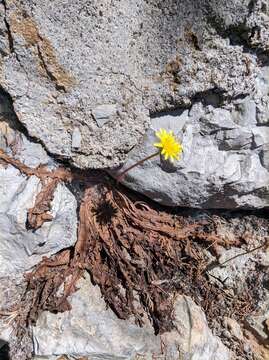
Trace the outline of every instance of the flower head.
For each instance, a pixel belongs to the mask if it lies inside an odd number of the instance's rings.
[[[160,140],[158,143],[154,143],[153,145],[158,148],[160,149],[162,155],[164,156],[165,160],[170,159],[173,163],[175,159],[178,160],[183,149],[182,145],[177,141],[173,132],[173,131],[168,132],[164,129],[161,128],[160,130],[155,132],[156,137]]]

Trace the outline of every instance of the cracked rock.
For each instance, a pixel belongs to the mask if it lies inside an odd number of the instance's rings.
[[[6,276],[13,273],[26,271],[41,261],[44,255],[48,256],[74,244],[76,240],[76,201],[74,197],[64,185],[58,185],[54,195],[51,212],[53,220],[45,223],[39,229],[34,232],[27,230],[26,224],[27,218],[27,210],[33,207],[35,197],[40,190],[40,182],[37,178],[33,176],[28,179],[11,166],[5,168],[0,168],[0,188],[1,198],[0,211],[1,215],[0,220],[0,276]]]
[[[169,129],[169,116],[176,119],[173,128],[183,142],[184,148],[184,158],[174,169],[156,159],[132,171],[125,180],[125,184],[163,204],[209,208],[260,208],[268,205],[268,172],[266,151],[268,142],[269,67],[266,61],[268,22],[268,6],[262,1],[251,3],[245,0],[229,1],[218,0],[168,1],[127,0],[108,4],[104,1],[74,1],[67,6],[62,0],[57,0],[54,5],[40,0],[34,2],[5,0],[3,25],[2,38],[10,44],[2,55],[0,71],[0,84],[11,98],[11,104],[19,121],[33,138],[38,139],[51,154],[64,159],[81,168],[116,168],[128,158],[126,166],[148,154],[156,125]],[[170,115],[163,116],[168,110]]]
[[[227,110],[215,109],[197,104],[191,113],[187,110],[180,115],[172,113],[152,118],[152,124],[142,145],[133,151],[124,168],[153,153],[154,149],[152,145],[155,140],[154,131],[162,127],[174,131],[183,144],[184,152],[181,160],[177,162],[174,172],[168,172],[158,157],[146,162],[127,173],[123,181],[129,187],[146,195],[156,201],[169,206],[181,206],[203,208],[260,208],[269,206],[268,188],[269,184],[269,171],[267,157],[268,138],[261,128],[246,126],[240,126],[233,122],[231,115]],[[253,133],[254,137],[255,150],[253,148]]]
[[[230,103],[221,107],[216,107],[211,104],[205,104],[202,99],[193,104],[192,108],[181,111],[177,110],[164,113],[156,113],[151,119],[151,125],[142,144],[131,152],[128,160],[121,171],[154,152],[155,131],[161,128],[173,130],[178,139],[182,142],[184,151],[181,160],[176,163],[173,171],[168,171],[161,160],[157,157],[145,162],[127,173],[123,180],[124,184],[156,201],[169,206],[180,206],[200,208],[224,208],[231,209],[236,208],[255,209],[269,206],[269,169],[268,162],[269,128],[265,123],[262,127],[257,117],[257,109],[262,107],[266,114],[260,95],[269,92],[269,81],[263,81],[262,87],[260,81],[265,79],[264,75],[268,70],[267,66],[257,83],[253,95]]]
[[[20,173],[20,171],[11,165],[0,163],[0,192],[1,196],[0,209],[0,277],[16,274],[23,273],[41,261],[43,256],[49,256],[74,244],[76,240],[77,216],[76,212],[77,204],[76,200],[72,193],[62,184],[58,184],[52,201],[50,215],[52,215],[52,221],[45,222],[41,227],[34,231],[27,229],[27,213],[34,205],[36,197],[42,188],[40,179],[35,176],[28,177]],[[48,155],[44,149],[40,144],[30,141],[24,134],[16,129],[17,124],[16,119],[9,106],[8,99],[2,94],[0,97],[0,148],[13,157],[28,166],[35,168],[44,164],[49,168],[55,168],[56,164]]]
[[[181,107],[190,107],[197,98],[213,101],[216,106],[234,99],[246,97],[252,93],[257,76],[260,70],[257,57],[250,47],[259,47],[257,35],[249,42],[247,52],[244,40],[233,42],[226,29],[245,27],[248,34],[260,27],[262,40],[266,38],[267,8],[260,3],[251,10],[247,1],[211,1],[205,0],[177,1],[127,0],[110,3],[103,1],[73,1],[67,5],[63,0],[56,0],[53,4],[39,0],[34,2],[4,0],[4,26],[0,40],[0,44],[10,42],[3,47],[0,71],[0,84],[11,96],[16,114],[31,136],[41,141],[50,153],[69,160],[73,164],[82,168],[111,168],[123,163],[131,149],[140,143],[150,123],[149,114]],[[79,147],[74,143],[73,130],[77,128],[81,136]],[[259,105],[260,121],[264,121],[264,105]]]
[[[154,335],[153,329],[149,323],[142,328],[133,324],[131,320],[119,320],[111,310],[107,309],[98,287],[90,284],[89,275],[85,279],[80,281],[80,290],[71,297],[72,308],[70,312],[55,315],[47,312],[43,313],[33,329],[34,351],[37,356],[35,359],[55,360],[59,356],[65,354],[76,359],[83,357],[87,359],[123,359],[127,360],[138,359],[152,359],[157,358],[161,360],[178,360],[179,357],[203,360],[230,360],[229,350],[209,330],[205,316],[201,309],[191,301],[188,297],[178,296],[175,302],[175,315],[174,320],[175,330],[158,336]],[[192,325],[191,326],[189,316],[191,316]]]
[[[46,222],[35,231],[29,229],[27,225],[27,214],[29,209],[33,207],[36,198],[42,187],[40,179],[35,176],[28,177],[21,174],[19,170],[11,165],[1,162],[0,167],[0,192],[1,196],[0,211],[0,311],[6,315],[0,319],[0,358],[4,354],[5,342],[9,343],[11,360],[29,359],[32,351],[32,342],[29,330],[25,332],[19,343],[12,331],[12,321],[16,315],[16,306],[25,292],[25,283],[23,274],[41,261],[44,256],[48,257],[74,244],[77,238],[77,213],[77,203],[75,198],[65,185],[60,184],[56,187],[50,209],[51,221]],[[19,160],[26,165],[35,168],[44,165],[48,168],[55,168],[56,164],[48,155],[41,145],[32,141],[16,128],[18,126],[22,130],[10,108],[8,100],[4,95],[0,93],[0,148],[15,159]]]

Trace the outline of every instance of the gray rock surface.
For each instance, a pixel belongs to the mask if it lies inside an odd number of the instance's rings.
[[[27,177],[21,174],[18,169],[3,162],[0,166],[0,287],[0,359],[2,355],[1,349],[5,341],[9,343],[11,351],[11,360],[19,360],[26,359],[26,354],[31,354],[32,348],[32,340],[30,334],[27,330],[18,345],[11,322],[19,315],[16,306],[25,291],[25,285],[23,274],[41,261],[43,256],[49,256],[63,249],[74,245],[77,238],[77,203],[75,198],[65,185],[59,183],[55,191],[50,213],[53,217],[52,221],[46,222],[36,231],[27,230],[26,222],[28,209],[34,206],[35,199],[41,188],[40,180],[36,176]],[[49,168],[55,168],[56,164],[47,154],[41,145],[31,141],[21,132],[16,129],[17,124],[6,97],[0,94],[0,148],[14,158],[19,160],[28,166],[35,168],[41,165],[45,165]]]
[[[0,37],[1,62],[0,71],[0,85],[11,96],[12,104],[19,121],[25,126],[29,134],[42,142],[48,151],[82,168],[101,168],[116,167],[129,157],[126,166],[148,153],[152,139],[152,129],[160,126],[174,129],[184,144],[184,158],[176,168],[152,161],[133,171],[126,180],[126,185],[164,204],[208,208],[260,208],[268,205],[268,163],[269,73],[266,55],[269,49],[269,8],[265,1],[231,0],[168,1],[122,0],[111,4],[105,1],[73,1],[68,4],[62,0],[52,3],[40,1],[22,1],[4,0],[1,5],[3,10]],[[171,109],[169,117],[162,115]],[[145,139],[143,144],[143,136],[150,125]]]
[[[256,80],[256,87],[253,95],[237,100],[226,106],[216,107],[214,103],[216,95],[212,95],[208,100],[209,104],[199,101],[190,108],[183,111],[174,111],[154,116],[151,120],[151,126],[139,148],[133,150],[121,171],[154,152],[155,131],[161,128],[174,131],[184,150],[182,157],[173,167],[156,157],[131,170],[123,180],[124,184],[156,201],[169,206],[181,206],[203,208],[260,208],[269,206],[269,169],[268,162],[269,128],[265,123],[261,124],[257,122],[257,104],[261,106],[261,92],[268,100],[269,86],[269,67],[264,67],[263,72]],[[267,115],[269,118],[269,113],[264,110]]]
[[[269,6],[265,0],[122,0],[118,1],[96,0],[56,0],[52,2],[25,0],[1,0],[0,5],[0,148],[17,159],[32,167],[43,165],[53,168],[57,166],[51,155],[64,159],[81,168],[115,168],[127,160],[125,168],[153,152],[154,131],[161,127],[174,130],[184,147],[183,159],[173,166],[157,158],[133,170],[125,178],[126,185],[163,204],[208,208],[260,208],[269,205],[269,68],[268,64],[269,38]],[[81,289],[71,297],[72,311],[60,314],[43,313],[36,327],[27,332],[13,360],[24,360],[34,347],[36,358],[54,360],[64,353],[72,360],[83,356],[89,359],[157,359],[228,360],[232,356],[219,339],[211,333],[202,310],[187,297],[178,296],[175,303],[174,330],[156,337],[150,324],[140,329],[131,321],[119,320],[111,310],[107,309],[98,289],[87,278],[80,283]],[[26,229],[26,215],[41,187],[40,181],[35,177],[26,178],[13,167],[0,165],[0,310],[7,311],[25,291],[22,274],[40,261],[44,255],[48,256],[76,242],[77,215],[75,198],[64,185],[57,185],[52,208],[53,221],[45,223],[35,232]],[[258,264],[267,268],[269,263],[268,255],[261,251],[257,254],[241,256],[224,267],[214,268],[211,273],[233,288]],[[264,324],[268,319],[268,301],[261,304],[262,315],[247,318],[248,325],[263,341],[269,342]],[[18,314],[11,312],[0,318],[0,340],[9,341],[12,348],[16,340],[11,331],[10,321]],[[226,319],[226,328],[241,339],[240,326]],[[233,247],[220,256],[221,262],[241,252]]]
[[[216,106],[220,106],[219,100],[225,103],[251,94],[260,69],[259,58],[250,48],[260,51],[268,51],[268,5],[263,1],[259,0],[254,3],[244,0],[214,0],[169,1],[123,0],[117,2],[76,0],[69,3],[59,0],[52,2],[3,0],[1,6],[4,14],[0,38],[1,53],[0,84],[11,96],[17,116],[31,135],[39,139],[51,153],[66,158],[80,167],[100,168],[117,166],[125,160],[129,151],[141,140],[149,124],[149,115],[172,108],[181,108],[193,105],[197,98],[206,99],[211,91],[216,101]],[[266,95],[259,106],[260,122],[267,122],[265,109],[268,102]],[[82,137],[76,146],[72,146],[74,128],[78,129]]]
[[[22,162],[26,165],[30,167],[35,168],[41,165],[45,165],[51,168],[55,167],[56,165],[53,159],[49,156],[45,150],[39,143],[32,141],[29,137],[24,134],[24,130],[18,120],[15,113],[10,99],[7,94],[0,90],[0,148],[7,154]]]
[[[269,292],[267,292],[267,296],[265,300],[260,305],[260,307],[259,312],[255,315],[249,316],[246,320],[247,323],[250,328],[254,330],[262,340],[266,341],[268,340],[269,320]]]
[[[160,336],[155,336],[153,329],[150,324],[140,328],[129,321],[120,320],[116,316],[106,305],[101,296],[99,288],[90,284],[88,275],[80,284],[80,290],[71,297],[72,308],[70,312],[59,314],[43,313],[38,321],[37,326],[33,328],[34,351],[38,358],[53,360],[58,355],[65,354],[75,358],[83,356],[87,359],[117,360],[122,359],[161,359],[176,360],[181,357],[185,359],[191,357],[195,360],[226,360],[230,359],[229,351],[224,346],[217,337],[214,337],[209,329],[204,315],[200,308],[193,303],[188,297],[178,296],[175,302],[175,315],[174,322],[177,329],[172,332],[166,333]]]
[[[76,240],[76,226],[77,222],[76,211],[76,201],[74,197],[64,185],[58,185],[54,195],[51,212],[53,220],[45,223],[39,229],[34,232],[26,229],[27,210],[33,207],[35,197],[40,190],[40,184],[38,179],[34,176],[27,179],[19,173],[19,171],[10,166],[6,169],[0,168],[0,191],[1,195],[0,214],[0,276],[4,276],[17,272],[23,272],[40,262],[43,256],[48,256],[74,244]]]
[[[77,216],[76,212],[77,208],[77,203],[75,198],[71,192],[62,184],[58,184],[54,194],[54,198],[52,202],[51,213],[53,220],[46,222],[36,231],[28,230],[26,224],[28,210],[34,206],[36,196],[40,191],[42,187],[39,179],[35,176],[27,177],[21,174],[20,171],[11,165],[0,164],[0,193],[1,197],[0,206],[0,277],[12,275],[26,271],[41,261],[43,256],[49,256],[57,252],[74,244],[77,237]],[[7,153],[13,156],[27,165],[34,168],[40,165],[46,165],[53,168],[55,165],[40,144],[29,141],[23,134],[11,127],[12,122],[12,118],[8,117],[10,113],[0,103],[0,147]],[[6,121],[3,119],[6,115]]]

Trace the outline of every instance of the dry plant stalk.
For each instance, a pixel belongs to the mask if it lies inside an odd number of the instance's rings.
[[[172,216],[164,212],[158,211],[142,202],[136,202],[122,192],[106,183],[98,183],[87,188],[80,206],[78,240],[74,249],[64,251],[49,259],[45,259],[32,273],[28,274],[29,287],[33,292],[33,299],[39,299],[32,304],[28,320],[35,322],[41,310],[62,311],[68,309],[68,298],[76,289],[76,283],[86,269],[90,274],[94,284],[98,284],[106,302],[120,318],[125,319],[132,315],[141,326],[146,316],[151,320],[157,333],[171,329],[173,325],[173,295],[177,292],[189,295],[202,305],[210,317],[215,318],[219,311],[220,296],[229,306],[230,311],[241,316],[254,310],[250,291],[233,298],[218,285],[209,283],[206,271],[208,264],[202,249],[209,248],[213,252],[216,245],[230,246],[239,243],[239,239],[235,238],[231,242],[218,236],[214,222],[204,221],[193,222],[188,219]],[[59,296],[58,288],[63,288],[63,294]]]
[[[251,297],[253,289],[249,285],[244,293],[232,297],[223,290],[222,284],[213,284],[208,281],[208,261],[203,250],[206,249],[215,255],[218,244],[225,247],[241,245],[244,240],[241,236],[230,238],[220,236],[217,231],[218,223],[211,219],[201,221],[169,214],[143,202],[138,201],[125,191],[100,178],[89,179],[89,174],[73,173],[64,169],[58,169],[50,172],[44,168],[31,169],[0,152],[0,158],[16,167],[27,176],[36,175],[41,179],[43,187],[36,199],[36,205],[29,211],[28,222],[35,229],[47,221],[54,190],[59,181],[70,181],[75,180],[84,181],[85,187],[84,196],[80,204],[78,238],[74,248],[64,250],[50,258],[44,258],[34,271],[26,275],[28,286],[21,303],[20,322],[28,325],[35,322],[42,311],[65,311],[69,309],[68,297],[77,290],[76,285],[85,270],[89,272],[93,283],[98,285],[106,302],[120,318],[125,319],[133,315],[140,326],[147,316],[152,322],[157,333],[173,328],[173,297],[178,292],[190,296],[205,309],[209,320],[231,313],[235,316],[243,316],[252,311],[256,305]],[[223,304],[220,310],[219,301]]]

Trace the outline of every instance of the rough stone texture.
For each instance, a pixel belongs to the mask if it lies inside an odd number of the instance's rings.
[[[6,353],[1,350],[7,341],[11,350],[11,360],[18,360],[26,359],[26,354],[31,354],[32,348],[32,341],[30,333],[26,331],[18,346],[12,327],[12,322],[17,314],[16,310],[9,310],[15,308],[25,291],[25,285],[22,274],[41,261],[43,256],[49,256],[63,249],[74,245],[77,237],[77,202],[72,193],[62,183],[57,186],[52,203],[51,214],[54,220],[44,223],[37,231],[27,230],[26,226],[27,212],[34,204],[35,198],[41,188],[40,180],[35,175],[28,178],[20,173],[15,167],[0,163],[0,170],[0,299],[0,313],[5,315],[0,317],[0,357]],[[44,165],[51,169],[56,167],[54,160],[49,157],[41,145],[31,141],[17,128],[21,129],[13,112],[7,97],[1,92],[0,97],[0,148],[10,155],[33,168]]]
[[[263,67],[263,73],[256,79],[256,90],[252,96],[237,100],[226,106],[216,107],[217,95],[212,93],[207,99],[208,105],[200,100],[189,109],[161,114],[152,118],[151,126],[139,148],[132,151],[123,169],[154,152],[153,144],[155,140],[154,132],[162,127],[169,130],[173,130],[183,145],[184,151],[182,159],[172,166],[155,158],[131,170],[124,179],[124,184],[160,203],[171,206],[182,206],[204,208],[260,208],[269,206],[269,167],[268,162],[269,128],[264,122],[257,124],[257,104],[262,105],[261,94],[268,97],[269,87],[269,67]],[[264,115],[269,116],[269,112],[264,109]]]
[[[7,275],[16,272],[24,272],[39,262],[44,255],[48,256],[74,244],[76,240],[76,201],[74,197],[66,187],[59,184],[55,192],[51,213],[54,220],[43,224],[41,228],[34,232],[26,229],[27,211],[29,208],[33,207],[36,194],[40,191],[39,180],[35,177],[30,177],[28,181],[24,176],[20,175],[19,171],[10,166],[6,169],[0,168],[0,191],[1,195],[0,214],[0,276]]]
[[[3,0],[1,5],[5,14],[0,37],[2,60],[1,59],[0,84],[11,95],[18,118],[27,128],[31,135],[41,140],[50,152],[68,159],[79,167],[110,167],[118,165],[126,158],[126,154],[140,141],[149,123],[149,113],[192,105],[200,95],[204,99],[209,92],[222,95],[225,103],[249,95],[254,88],[256,75],[260,70],[257,57],[250,47],[260,51],[268,51],[268,4],[260,0],[253,4],[249,1],[200,0],[182,1],[123,0],[113,3],[104,0],[68,2],[61,0],[52,2]],[[78,130],[82,137],[76,146],[72,146],[73,132]],[[262,115],[265,103],[259,107]],[[233,34],[239,34],[234,40]]]
[[[267,297],[263,303],[261,305],[258,314],[251,316],[249,316],[246,320],[248,326],[256,332],[261,340],[265,342],[268,341],[269,321],[269,292],[267,292]]]
[[[140,143],[130,155],[127,165],[140,158],[149,151],[152,138],[152,130],[148,131],[145,142],[141,145],[142,138],[150,124],[153,130],[159,125],[170,129],[170,119],[162,114],[170,109],[175,120],[172,127],[183,141],[185,150],[183,161],[174,169],[164,164],[163,169],[155,162],[148,162],[141,168],[134,170],[126,180],[125,184],[164,204],[209,208],[260,207],[268,206],[268,153],[269,73],[266,55],[269,50],[269,10],[266,1],[232,0],[202,0],[180,1],[144,0],[109,2],[104,0],[67,2],[63,0],[54,1],[53,5],[40,0],[36,1],[3,0],[0,39],[1,64],[0,69],[0,85],[11,96],[12,104],[20,122],[24,125],[31,136],[41,141],[49,152],[61,157],[82,168],[105,168],[119,166],[135,146]]]
[[[18,299],[20,298],[25,290],[25,286],[22,286],[23,280],[23,275],[17,274],[14,276],[10,275],[5,277],[0,277],[1,281],[0,282],[0,311],[4,311],[17,304]],[[1,317],[0,322],[0,339],[3,341],[10,341],[12,337],[12,328],[10,320],[12,319],[12,314],[6,318]],[[1,344],[0,347],[1,349]]]
[[[55,167],[55,163],[53,159],[49,157],[46,151],[39,143],[31,141],[28,135],[26,137],[23,128],[19,122],[14,111],[11,101],[7,94],[0,90],[0,148],[4,151],[9,155],[14,157],[22,162],[27,166],[35,168],[41,165],[45,165],[49,168]]]
[[[88,276],[85,280],[81,281],[80,290],[71,297],[72,310],[68,313],[58,314],[43,313],[38,321],[37,326],[33,328],[34,348],[35,353],[39,358],[53,360],[55,355],[67,354],[76,358],[83,356],[87,359],[117,360],[122,359],[168,359],[189,358],[203,360],[226,360],[230,359],[229,351],[224,346],[217,337],[213,336],[207,325],[205,316],[199,307],[194,304],[188,297],[178,296],[175,302],[175,313],[174,322],[177,329],[172,332],[166,333],[161,336],[155,336],[152,328],[149,324],[141,329],[130,321],[119,320],[114,313],[107,308],[98,288],[91,285]]]
[[[257,265],[257,263],[265,267],[269,266],[269,252],[264,252],[264,250],[256,251],[254,253],[244,254],[243,250],[239,248],[231,248],[231,249],[224,251],[220,255],[219,259],[219,263],[225,263],[229,258],[234,260],[227,262],[227,264],[213,269],[208,273],[215,276],[210,280],[213,281],[216,279],[225,282],[226,286],[230,287],[236,290],[236,291],[240,291],[243,284],[246,278],[250,272],[254,272]],[[252,248],[256,247],[252,243]]]
[[[35,231],[27,230],[27,211],[34,206],[36,196],[41,189],[41,184],[39,179],[34,176],[28,178],[20,173],[17,169],[10,165],[0,165],[0,192],[1,196],[0,209],[0,275],[1,277],[23,272],[29,269],[40,261],[44,255],[48,256],[72,245],[76,242],[77,216],[76,212],[77,204],[75,197],[63,184],[59,184],[56,189],[52,203],[51,213],[53,220],[45,223]],[[46,165],[49,167],[55,167],[53,160],[51,160],[41,145],[30,141],[21,133],[12,128],[13,122],[8,104],[3,97],[0,96],[0,148],[29,166],[34,167],[41,165]]]
[[[256,302],[256,310],[253,314],[241,317],[235,321],[233,308],[228,317],[224,316],[221,327],[220,321],[214,319],[214,334],[221,336],[223,342],[230,350],[234,350],[233,345],[236,338],[243,345],[244,353],[243,357],[237,357],[241,360],[248,359],[263,360],[268,358],[269,352],[267,345],[268,341],[269,327],[267,327],[266,322],[269,317],[269,293],[267,284],[268,280],[269,252],[268,247],[261,247],[268,239],[269,232],[268,221],[262,222],[257,226],[251,217],[243,219],[239,217],[235,216],[230,222],[229,226],[223,222],[220,228],[220,234],[228,238],[232,238],[235,234],[247,234],[247,249],[243,247],[239,248],[231,247],[230,249],[218,248],[218,266],[212,266],[212,269],[208,271],[210,282],[217,284],[222,283],[224,288],[235,298],[244,288],[248,284],[252,286],[254,291],[251,293],[250,300]],[[213,263],[215,258],[212,258]]]
[[[0,5],[0,148],[31,167],[45,165],[52,168],[57,165],[50,155],[54,154],[81,168],[106,168],[119,166],[129,155],[127,166],[153,151],[154,130],[162,127],[174,130],[184,146],[183,158],[175,167],[156,158],[133,170],[125,179],[128,186],[164,204],[200,207],[257,208],[268,206],[269,162],[269,66],[267,57],[269,49],[269,5],[265,0],[121,0],[117,1],[101,0],[57,0],[50,2],[39,0],[1,0]],[[88,282],[81,283],[81,290],[72,297],[73,310],[69,313],[55,315],[44,313],[34,331],[34,347],[38,358],[54,360],[61,354],[67,353],[69,358],[108,359],[160,359],[227,360],[230,356],[226,347],[210,332],[203,313],[188,297],[178,296],[175,305],[175,330],[160,337],[154,335],[150,324],[140,329],[130,321],[119,320],[105,305],[97,288]],[[76,200],[65,186],[59,185],[55,194],[52,211],[54,218],[35,232],[26,230],[26,211],[31,207],[40,188],[39,180],[34,177],[27,179],[11,166],[0,166],[0,310],[8,310],[24,292],[21,273],[36,264],[43,255],[49,255],[73,244],[76,238]],[[268,254],[242,255],[224,267],[212,269],[211,274],[224,281],[234,289],[256,265],[268,267]],[[247,318],[248,327],[264,342],[268,342],[268,301],[260,304],[261,314]],[[22,360],[32,349],[32,339],[29,331],[20,345],[22,349],[11,360]],[[10,332],[11,328],[0,322],[0,340],[9,341],[11,348],[16,340]],[[241,339],[240,330],[232,319],[225,319],[225,325],[232,335]],[[223,252],[219,260],[223,261],[239,253],[238,248]],[[8,322],[17,314],[11,313],[4,319]],[[161,341],[165,352],[161,355]]]
[[[176,326],[176,330],[166,334],[163,334],[162,339],[167,349],[166,357],[169,359],[177,359],[181,356],[186,359],[190,358],[194,360],[204,360],[208,359],[217,360],[227,360],[231,358],[231,354],[229,352],[217,337],[213,336],[208,327],[205,315],[197,305],[187,297],[183,296],[179,296],[175,302],[174,319],[174,323]]]

